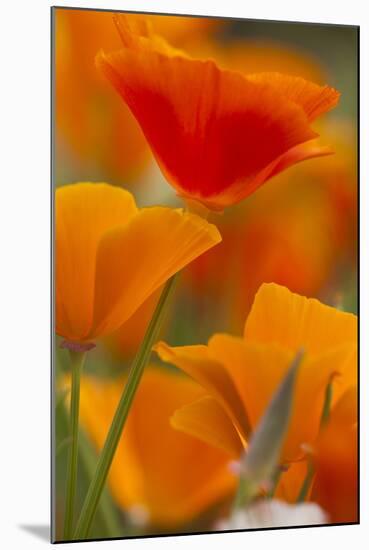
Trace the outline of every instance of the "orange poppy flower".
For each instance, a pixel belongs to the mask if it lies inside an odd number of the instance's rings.
[[[119,39],[116,34],[111,13],[82,10],[57,9],[55,13],[55,120],[57,153],[56,158],[56,172],[58,180],[64,182],[68,175],[68,167],[73,167],[73,174],[82,179],[101,174],[110,180],[123,181],[131,181],[137,178],[149,162],[149,150],[141,130],[131,113],[106,86],[104,81],[96,70],[94,60],[96,53],[101,47],[114,49],[119,47]]]
[[[219,242],[221,238],[217,229],[198,216],[183,211],[162,207],[138,209],[132,196],[128,191],[105,184],[80,183],[57,188],[56,196],[56,332],[67,340],[75,342],[90,342],[119,328],[157,288],[196,257]]]
[[[235,477],[228,468],[229,458],[227,454],[172,428],[169,419],[175,410],[205,393],[199,385],[185,377],[161,368],[149,366],[145,371],[126,424],[123,437],[118,446],[108,479],[110,490],[116,501],[127,514],[134,517],[136,511],[145,517],[151,526],[168,528],[185,524],[234,491],[235,487]],[[123,380],[108,381],[85,376],[81,382],[80,415],[82,425],[98,450],[102,447],[124,384]]]
[[[96,64],[112,83],[137,119],[165,176],[181,196],[201,202],[208,208],[218,210],[240,201],[254,191],[268,179],[289,166],[307,158],[327,154],[327,149],[306,143],[318,136],[309,126],[313,120],[336,105],[339,97],[338,91],[326,86],[320,86],[299,78],[275,73],[262,73],[246,76],[240,73],[220,69],[213,60],[196,60],[170,46],[160,37],[152,33],[144,20],[138,22],[122,15],[116,18],[124,49],[112,54],[99,53]]]
[[[318,438],[314,458],[316,473],[311,499],[317,502],[328,512],[331,522],[336,523],[358,522],[358,468],[357,413],[357,388],[352,386],[342,397],[332,411],[327,425]]]
[[[179,367],[201,384],[211,397],[211,407],[206,399],[187,405],[175,413],[172,420],[174,426],[226,450],[235,458],[240,455],[240,449],[246,446],[250,433],[256,426],[289,366],[298,349],[303,348],[306,352],[298,375],[290,424],[282,452],[281,463],[289,463],[304,458],[303,444],[312,444],[317,437],[324,398],[325,389],[329,381],[334,377],[334,402],[350,386],[356,382],[357,321],[355,316],[324,305],[314,299],[308,299],[292,293],[286,288],[273,284],[265,284],[259,289],[245,327],[244,338],[239,338],[224,334],[215,334],[206,346],[171,347],[161,341],[154,347],[161,359]],[[225,415],[227,420],[219,421]]]

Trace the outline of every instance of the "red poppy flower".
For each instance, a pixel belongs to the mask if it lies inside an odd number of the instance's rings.
[[[291,165],[308,158],[328,154],[330,150],[308,142],[319,135],[311,127],[311,121],[337,105],[339,93],[331,87],[318,85],[300,78],[274,73],[247,75],[219,68],[215,61],[193,59],[181,51],[173,48],[162,38],[152,33],[146,21],[120,15],[115,19],[123,44],[123,49],[112,54],[98,53],[97,64],[125,101],[138,121],[165,176],[181,196],[199,201],[208,208],[218,210],[242,200],[270,178]]]

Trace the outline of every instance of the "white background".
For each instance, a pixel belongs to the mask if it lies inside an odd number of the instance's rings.
[[[0,109],[0,240],[0,417],[1,421],[0,442],[0,544],[3,548],[32,549],[46,546],[47,542],[30,533],[24,526],[44,526],[43,532],[49,523],[49,508],[50,462],[49,455],[50,299],[50,274],[49,270],[50,236],[49,174],[50,104],[50,0],[9,0],[2,3],[0,13],[1,64]],[[264,548],[305,549],[333,546],[337,549],[352,547],[363,548],[369,522],[368,499],[368,407],[369,403],[368,348],[369,323],[368,316],[368,249],[369,201],[368,154],[369,150],[368,113],[369,88],[368,83],[368,32],[369,20],[364,1],[312,0],[301,2],[294,0],[245,1],[221,0],[215,5],[213,0],[109,0],[67,1],[59,0],[58,5],[126,9],[287,20],[294,20],[361,25],[361,120],[362,124],[361,153],[361,329],[362,334],[361,383],[362,400],[361,445],[362,526],[356,526],[218,535],[91,543],[89,547],[107,548],[150,549],[184,548],[199,549],[205,544],[219,549],[231,544],[237,548]]]

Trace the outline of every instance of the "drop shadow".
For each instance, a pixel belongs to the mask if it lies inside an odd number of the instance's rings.
[[[50,542],[50,526],[48,525],[41,525],[37,524],[33,525],[31,524],[29,525],[19,525],[20,528],[25,531],[33,535],[38,538],[47,542]]]

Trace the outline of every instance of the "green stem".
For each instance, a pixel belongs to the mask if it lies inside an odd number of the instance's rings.
[[[311,460],[309,459],[307,466],[307,472],[299,492],[297,499],[297,503],[305,502],[304,501],[308,494],[314,475],[314,469]]]
[[[280,479],[284,470],[282,466],[278,466],[271,481],[271,487],[267,494],[268,499],[269,498],[273,498],[278,485]]]
[[[145,335],[132,366],[119,403],[98,461],[94,476],[90,484],[80,515],[74,535],[74,539],[82,540],[87,538],[114,456],[130,409],[141,378],[145,367],[150,357],[153,344],[156,340],[163,321],[166,308],[174,289],[178,274],[167,281],[165,285]]]
[[[120,520],[119,514],[107,487],[102,492],[98,514],[100,517],[100,522],[101,526],[104,530],[104,536],[111,538],[115,537],[126,536],[126,534]],[[86,476],[89,482],[92,478],[94,474],[97,460],[97,454],[95,449],[92,445],[84,431],[80,429],[80,442],[79,449],[81,465],[85,471]]]
[[[242,475],[241,475],[239,479],[239,483],[236,495],[233,504],[233,510],[235,511],[239,509],[248,505],[253,496],[253,492],[250,489],[250,485],[247,479]]]
[[[80,383],[80,378],[83,365],[85,360],[86,352],[78,352],[70,350],[70,356],[72,376],[71,387],[70,416],[70,430],[71,444],[69,449],[67,466],[65,514],[64,527],[64,540],[70,540],[72,535],[74,512],[78,462],[78,437],[79,415]]]
[[[327,422],[329,418],[331,406],[333,390],[332,380],[326,385],[323,407],[322,412],[320,420],[320,430],[324,427]],[[297,499],[297,503],[303,502],[306,498],[308,494],[310,487],[314,477],[314,468],[311,459],[308,459],[307,472],[299,492]]]
[[[233,509],[236,510],[241,506],[244,500],[245,496],[245,488],[246,490],[244,477],[241,475],[239,479],[238,487],[237,490],[233,503]]]

